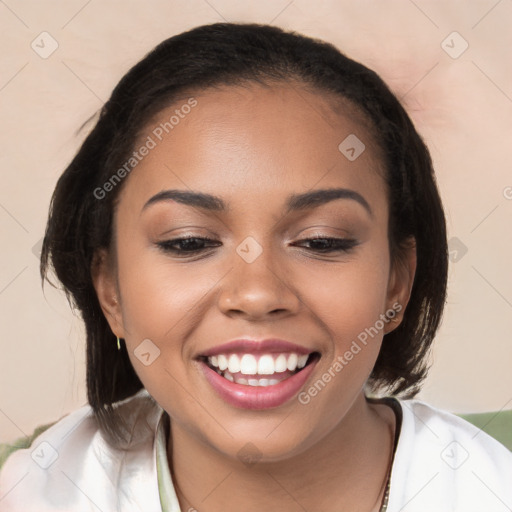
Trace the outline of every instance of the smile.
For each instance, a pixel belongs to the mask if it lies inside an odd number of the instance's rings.
[[[213,349],[197,357],[202,373],[217,395],[230,405],[246,409],[265,409],[277,407],[287,402],[300,391],[307,381],[320,357],[319,352],[311,351],[291,343],[272,340],[261,342],[252,342],[245,340],[239,340]]]
[[[309,355],[301,355],[294,353],[268,354],[256,355],[245,353],[247,354],[238,354],[211,356],[207,359],[208,365],[220,375],[226,379],[237,384],[253,386],[272,386],[278,384],[290,377],[298,371],[306,366]]]

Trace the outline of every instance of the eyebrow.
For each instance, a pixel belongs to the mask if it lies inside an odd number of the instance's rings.
[[[304,210],[317,207],[337,199],[346,199],[355,201],[365,208],[368,214],[373,218],[373,213],[369,204],[363,196],[354,190],[342,188],[331,188],[327,189],[319,189],[300,194],[294,194],[289,197],[286,203],[286,213]],[[153,204],[164,201],[173,201],[190,206],[197,207],[209,211],[222,212],[228,210],[228,206],[220,197],[205,193],[174,189],[162,191],[151,197],[143,206],[142,211]]]
[[[198,207],[210,211],[226,211],[227,207],[223,200],[216,196],[210,194],[191,191],[178,190],[174,189],[172,190],[165,190],[158,193],[151,197],[143,206],[142,211],[153,204],[164,201],[174,201],[186,205]]]

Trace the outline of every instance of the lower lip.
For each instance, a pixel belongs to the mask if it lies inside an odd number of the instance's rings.
[[[300,371],[292,376],[277,384],[269,386],[253,386],[237,384],[226,379],[213,370],[204,362],[199,363],[206,378],[210,384],[221,397],[228,403],[236,407],[247,409],[266,409],[278,407],[286,402],[296,395],[303,386],[312,372],[318,360],[314,360]]]

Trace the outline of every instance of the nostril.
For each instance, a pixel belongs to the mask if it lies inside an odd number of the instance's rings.
[[[287,310],[284,308],[277,308],[275,309],[270,311],[270,314],[277,314],[282,312],[286,312]]]

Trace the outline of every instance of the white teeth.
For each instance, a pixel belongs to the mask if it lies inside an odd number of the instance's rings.
[[[229,358],[228,368],[230,373],[236,373],[240,371],[240,361],[237,355],[236,354],[232,354]]]
[[[275,372],[279,373],[283,372],[287,370],[287,360],[286,355],[283,354],[279,355],[275,361],[274,366]]]
[[[241,373],[245,375],[271,375],[304,368],[307,362],[309,355],[298,355],[297,353],[263,354],[260,356],[246,353],[247,354],[222,354],[208,357],[208,361],[212,367],[218,368],[221,372],[227,370],[232,374]]]
[[[271,379],[265,378],[255,379],[257,378],[246,379],[242,377],[234,376],[227,370],[222,373],[219,369],[217,372],[229,381],[238,384],[251,386],[258,387],[264,387],[273,386],[281,382],[287,378],[281,380],[277,379]]]
[[[252,375],[257,374],[257,368],[258,366],[256,358],[251,354],[244,354],[240,362],[240,373],[247,375]]]
[[[218,366],[220,370],[224,370],[227,369],[228,365],[228,361],[225,355],[219,355],[218,358]]]
[[[265,355],[261,356],[258,362],[258,369],[257,373],[261,375],[271,375],[275,372],[274,365],[274,360],[272,356],[270,355]]]
[[[297,366],[300,370],[301,369],[306,365],[307,360],[309,356],[307,355],[302,355],[298,357],[298,362]]]
[[[298,358],[297,354],[291,353],[288,358],[287,365],[288,370],[292,371],[296,369],[297,367],[298,362]]]

